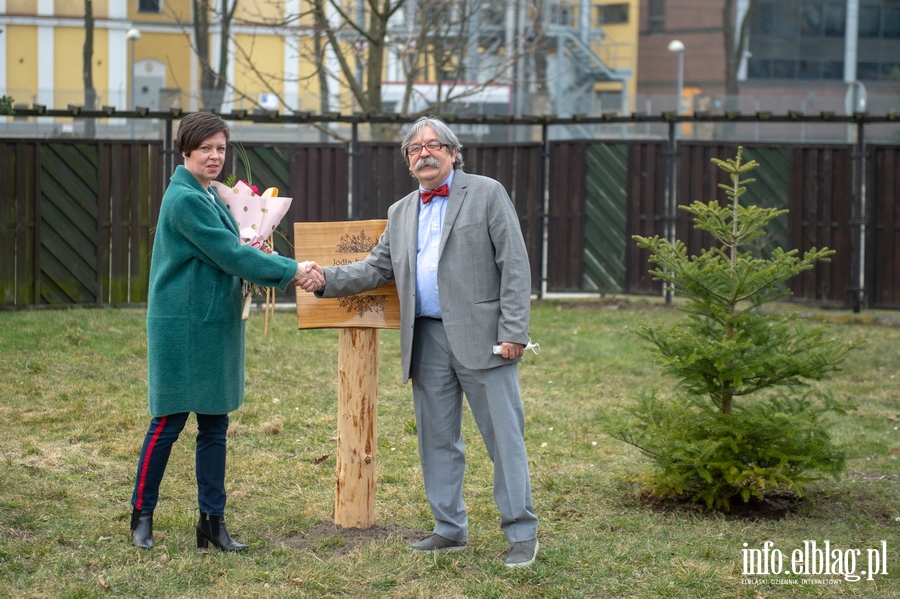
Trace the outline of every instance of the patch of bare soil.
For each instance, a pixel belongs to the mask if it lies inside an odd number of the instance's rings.
[[[753,521],[770,520],[780,520],[799,507],[803,500],[795,495],[789,494],[768,496],[764,499],[751,498],[749,502],[745,502],[739,497],[733,498],[731,502],[731,511],[722,513],[715,510],[708,510],[702,505],[692,502],[686,497],[675,499],[661,499],[643,492],[638,495],[642,502],[648,504],[658,511],[663,512],[670,512],[688,509],[708,514],[723,514],[727,517]]]
[[[765,520],[779,520],[798,508],[802,499],[794,495],[771,496],[761,500],[754,497],[746,503],[738,499],[732,503],[731,515],[738,518],[754,521]]]
[[[333,523],[322,523],[298,535],[282,539],[283,544],[296,549],[312,551],[318,555],[343,555],[351,552],[360,546],[368,543],[379,542],[391,538],[399,538],[402,542],[411,543],[427,536],[430,532],[410,527],[389,525],[375,525],[368,529],[345,528]]]

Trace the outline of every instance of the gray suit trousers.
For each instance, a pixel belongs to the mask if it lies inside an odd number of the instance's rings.
[[[526,541],[536,537],[537,521],[533,508],[527,455],[524,442],[524,416],[519,388],[517,367],[515,363],[490,369],[476,370],[464,368],[451,352],[442,322],[433,319],[417,318],[415,326],[412,354],[411,373],[419,447],[425,490],[436,523],[434,533],[453,540],[466,541],[468,521],[463,496],[463,484],[465,465],[465,447],[461,432],[464,392],[494,467],[494,498],[501,516],[501,529],[510,542]]]

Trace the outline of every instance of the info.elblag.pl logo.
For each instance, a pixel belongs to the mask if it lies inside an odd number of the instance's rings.
[[[865,580],[871,581],[888,574],[887,555],[887,542],[882,540],[878,546],[863,549],[834,547],[828,539],[821,544],[814,540],[804,540],[802,546],[784,552],[771,541],[764,541],[761,548],[751,548],[748,543],[743,543],[742,556],[742,576],[747,577],[769,577],[746,579],[742,580],[743,584],[838,584],[843,581],[854,582]],[[805,577],[798,579],[785,579],[771,578],[780,576],[792,576]],[[804,578],[809,576],[820,577],[812,579]]]

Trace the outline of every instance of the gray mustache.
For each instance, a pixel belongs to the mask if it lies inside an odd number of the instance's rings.
[[[430,166],[436,168],[440,168],[441,164],[435,157],[431,156],[421,157],[415,164],[415,169],[418,170],[426,166]]]

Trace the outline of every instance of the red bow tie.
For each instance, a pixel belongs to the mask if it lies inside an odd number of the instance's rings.
[[[437,188],[433,190],[427,190],[421,191],[421,200],[423,204],[429,203],[435,195],[436,196],[447,197],[449,194],[449,188],[447,184],[443,184]]]

